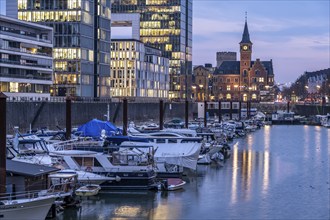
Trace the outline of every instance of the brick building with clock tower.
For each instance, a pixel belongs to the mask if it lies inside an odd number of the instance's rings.
[[[248,27],[247,21],[246,19],[241,42],[239,43],[240,47],[240,61],[223,61],[219,67],[215,71],[213,75],[212,89],[212,93],[215,100],[240,101],[257,101],[255,102],[264,101],[274,101],[274,96],[272,90],[274,83],[274,74],[272,60],[268,61],[260,61],[260,59],[252,60],[253,43],[251,42]]]

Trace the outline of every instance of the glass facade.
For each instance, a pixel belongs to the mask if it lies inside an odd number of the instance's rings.
[[[162,0],[112,0],[112,13],[140,13],[140,38],[142,42],[153,47],[160,49],[165,57],[169,58],[170,88],[169,98],[182,98],[183,93],[180,89],[180,75],[192,75],[192,0],[178,0],[174,1]]]
[[[169,76],[168,70],[169,60],[161,56],[161,51],[144,45],[142,42],[135,40],[113,40],[111,44],[111,97],[143,97],[164,98],[168,98]]]
[[[0,92],[3,92],[10,97],[34,99],[35,98],[49,98],[52,81],[53,72],[52,68],[53,62],[52,54],[53,42],[53,30],[48,27],[33,24],[29,24],[18,20],[0,15]]]
[[[109,97],[110,91],[110,24],[111,14],[110,10],[111,4],[110,0],[18,0],[18,19],[33,22],[37,22],[54,28],[54,48],[53,52],[54,62],[54,95],[59,96],[72,95],[70,96],[103,97]]]

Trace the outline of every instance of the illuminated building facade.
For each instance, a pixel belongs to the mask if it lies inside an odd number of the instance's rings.
[[[240,61],[222,61],[221,65],[215,70],[213,78],[213,88],[214,98],[217,100],[249,101],[274,101],[274,96],[272,93],[272,89],[274,85],[274,74],[272,60],[268,61],[260,61],[260,59],[256,59],[256,61],[252,61],[252,43],[250,39],[247,23],[246,20],[241,42],[240,43]]]
[[[49,100],[52,81],[53,71],[52,67],[53,61],[52,55],[53,41],[53,30],[49,27],[22,21],[12,18],[0,15],[0,92],[4,93],[12,99],[25,100]]]
[[[111,23],[110,18],[111,14],[110,9],[111,4],[110,0],[18,0],[18,19],[31,22],[35,22],[49,26],[54,29],[54,47],[53,51],[54,65],[54,84],[53,95],[59,96],[63,96],[67,95],[83,97],[109,97],[110,91],[110,29]]]
[[[170,87],[169,98],[184,98],[185,92],[179,91],[183,88],[180,85],[180,75],[192,75],[192,0],[180,0],[176,1],[160,0],[112,0],[112,13],[140,13],[140,40],[144,43],[162,51],[164,57],[169,58]]]
[[[146,46],[140,41],[133,39],[112,39],[111,46],[111,97],[135,97],[168,98],[169,82],[169,59],[162,57],[161,51],[152,47]]]

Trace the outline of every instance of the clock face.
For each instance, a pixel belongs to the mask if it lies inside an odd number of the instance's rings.
[[[248,48],[248,46],[244,45],[243,48],[243,50],[247,50]]]

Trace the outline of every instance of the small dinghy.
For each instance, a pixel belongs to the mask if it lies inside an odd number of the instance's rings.
[[[159,186],[158,189],[164,191],[172,191],[182,189],[186,182],[179,178],[169,178],[161,181]]]
[[[83,186],[77,189],[76,191],[76,195],[79,196],[94,196],[98,194],[100,189],[102,188],[99,185],[95,184],[89,184],[84,186]]]

